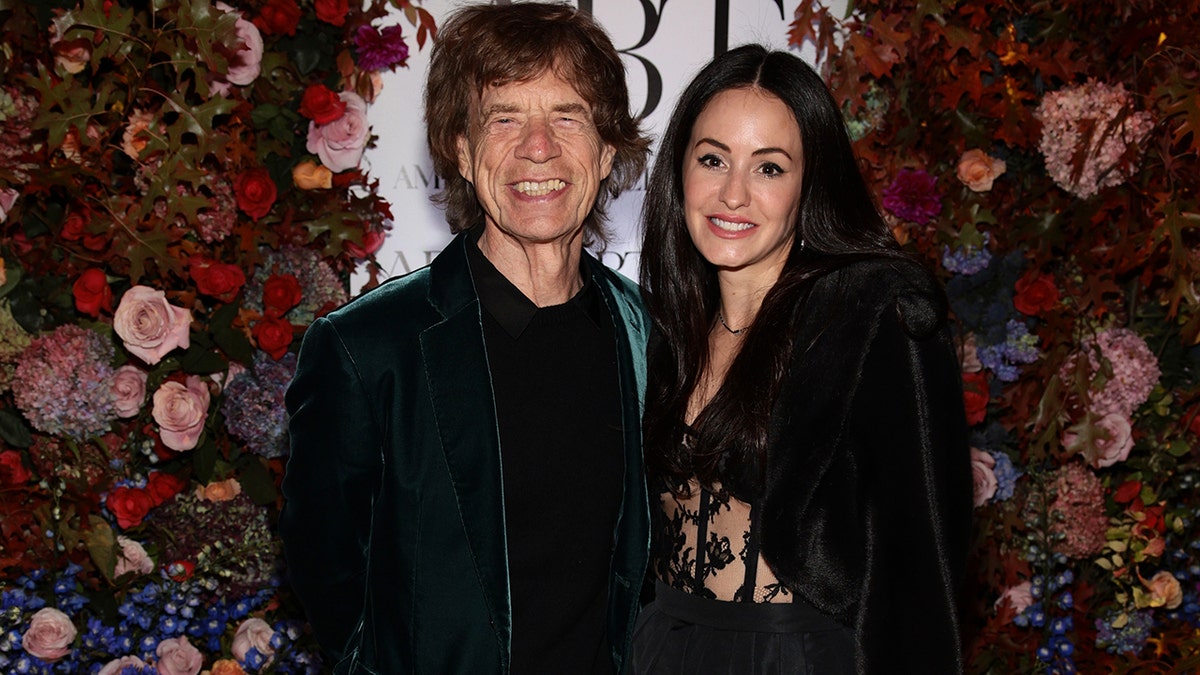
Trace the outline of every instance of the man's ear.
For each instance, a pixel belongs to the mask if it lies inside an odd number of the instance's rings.
[[[469,145],[469,141],[465,134],[458,136],[457,140],[458,160],[458,169],[461,176],[469,182],[473,182],[473,162]]]

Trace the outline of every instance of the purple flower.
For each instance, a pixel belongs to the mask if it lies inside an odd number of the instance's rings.
[[[369,25],[363,25],[356,31],[354,38],[354,44],[358,59],[358,66],[364,70],[371,71],[391,69],[397,66],[406,66],[409,50],[403,38],[401,26],[389,26],[380,31]]]
[[[883,192],[883,204],[886,209],[901,219],[918,224],[925,224],[939,214],[942,208],[941,197],[935,190],[936,179],[924,170],[902,169],[891,184]]]

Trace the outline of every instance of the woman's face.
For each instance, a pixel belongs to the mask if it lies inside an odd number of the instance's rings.
[[[800,200],[803,173],[802,142],[798,125],[790,108],[772,94],[758,89],[731,89],[714,96],[695,121],[683,159],[683,187],[686,222],[693,243],[706,260],[722,271],[743,271],[762,278],[765,285],[773,284],[782,270],[793,243]]]

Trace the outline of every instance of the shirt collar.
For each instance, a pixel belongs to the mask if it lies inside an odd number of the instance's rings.
[[[483,306],[513,339],[518,339],[540,309],[500,272],[479,248],[478,243],[483,228],[476,228],[467,242],[467,257],[476,291]],[[576,307],[598,328],[603,325],[606,315],[606,309],[592,279],[591,270],[581,257],[580,266],[582,288],[563,305]]]

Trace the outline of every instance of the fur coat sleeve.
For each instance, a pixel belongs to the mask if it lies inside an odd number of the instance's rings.
[[[969,542],[972,486],[959,365],[944,321],[944,304],[930,281],[910,263],[870,262],[853,264],[818,281],[797,319],[793,361],[773,415],[763,518],[763,555],[779,579],[808,602],[850,627],[854,636],[859,673],[961,673],[963,660],[958,622],[958,600]]]

